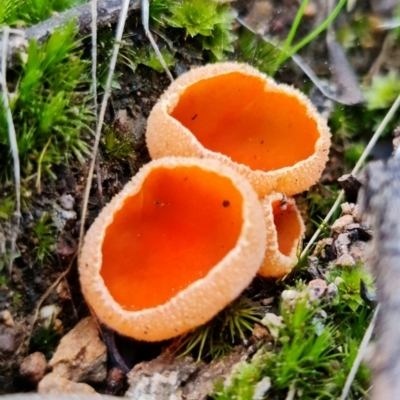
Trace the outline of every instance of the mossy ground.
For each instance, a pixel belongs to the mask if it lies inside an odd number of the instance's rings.
[[[11,104],[20,152],[22,219],[18,230],[17,251],[10,255],[10,241],[15,229],[13,214],[15,207],[12,161],[4,113],[0,113],[0,308],[11,310],[16,326],[13,333],[16,345],[0,358],[0,394],[21,390],[17,372],[19,363],[28,352],[39,349],[50,357],[61,334],[43,330],[38,323],[33,328],[31,317],[41,297],[63,271],[73,265],[65,280],[69,295],[63,298],[56,290],[45,299],[45,304],[60,304],[64,310],[59,316],[65,333],[89,312],[78,287],[74,257],[78,246],[80,215],[88,157],[93,140],[93,111],[90,95],[90,40],[77,38],[73,23],[42,47],[31,42],[23,61],[8,73],[9,91],[14,94]],[[302,262],[288,281],[276,282],[257,279],[245,294],[253,303],[241,300],[197,335],[179,341],[196,357],[210,358],[221,355],[248,336],[264,299],[273,298],[272,310],[282,314],[285,322],[280,332],[280,339],[258,360],[245,364],[228,387],[218,386],[214,395],[218,398],[251,399],[256,384],[266,376],[272,379],[271,398],[283,399],[294,385],[305,398],[337,398],[371,314],[371,308],[360,298],[357,283],[363,272],[335,270],[328,275],[334,280],[339,274],[342,279],[337,303],[317,303],[307,310],[302,302],[294,309],[280,302],[280,294],[288,285],[301,291],[311,277],[306,271],[306,263]],[[360,3],[352,13],[341,12],[338,20],[337,35],[363,85],[367,103],[362,106],[346,106],[322,102],[321,110],[328,113],[333,135],[333,145],[330,162],[319,184],[299,199],[308,225],[308,238],[328,210],[338,192],[336,180],[341,174],[350,171],[396,94],[396,80],[400,57],[394,52],[400,38],[396,31],[391,32],[393,44],[378,72],[369,72],[381,49],[386,33],[379,29],[376,20],[384,16]],[[128,19],[100,146],[99,164],[92,187],[86,224],[90,225],[101,209],[149,158],[143,139],[147,115],[169,82],[155,57],[141,27],[140,12],[135,12]],[[279,65],[279,51],[233,21],[236,15],[228,6],[193,0],[152,1],[152,25],[160,38],[158,42],[170,68],[176,76],[192,66],[225,59],[246,61],[265,72],[276,72],[275,79],[296,86],[318,101],[312,86],[299,69],[290,61]],[[250,22],[261,32],[272,34],[283,44],[298,9],[293,2],[272,1],[255,4],[239,0],[235,6],[244,15],[251,12]],[[19,27],[36,23],[56,12],[82,1],[53,2],[53,8],[44,7],[30,17],[19,13],[18,0],[8,0],[0,19],[0,23]],[[326,55],[325,36],[321,35],[310,42],[301,54],[318,75],[328,79],[330,75]],[[112,44],[112,34],[99,31],[98,91],[104,86]],[[295,37],[305,37],[315,27],[320,26],[323,16],[311,0]],[[368,373],[362,369],[353,389],[353,398],[360,398],[368,387]],[[323,309],[330,318],[319,325],[311,321]],[[7,272],[10,258],[15,259],[11,275]],[[126,348],[139,348],[139,343],[130,343]],[[393,123],[385,134],[388,139]],[[205,14],[209,16],[205,22],[201,19]]]

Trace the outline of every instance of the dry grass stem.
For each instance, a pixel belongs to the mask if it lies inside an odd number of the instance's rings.
[[[171,82],[175,80],[174,79],[161,53],[150,31],[149,26],[149,0],[142,0],[141,2],[142,14],[142,21],[143,27],[152,47],[154,50],[159,61],[163,67]]]
[[[372,336],[375,326],[379,310],[379,306],[378,304],[375,310],[371,321],[364,335],[353,364],[347,379],[340,398],[338,400],[346,400],[360,365],[365,355],[367,348]]]
[[[98,150],[102,127],[105,115],[107,105],[111,92],[111,85],[117,60],[118,55],[128,11],[130,0],[124,0],[124,2],[120,13],[112,56],[110,62],[106,85],[99,116],[97,123],[94,143],[92,151],[92,156],[88,174],[86,184],[82,207],[81,222],[79,242],[78,257],[81,249],[83,240],[85,223],[90,192]]]
[[[3,106],[5,110],[8,128],[8,134],[13,161],[15,186],[16,204],[15,215],[16,217],[15,226],[12,231],[10,255],[9,268],[9,273],[11,274],[16,246],[17,233],[19,226],[21,214],[21,183],[20,168],[19,153],[15,128],[9,103],[6,77],[7,63],[7,53],[10,30],[8,26],[3,27],[2,48],[2,54],[0,78],[0,84],[2,88],[2,96]]]

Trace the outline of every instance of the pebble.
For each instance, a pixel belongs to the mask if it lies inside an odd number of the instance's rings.
[[[333,282],[329,284],[327,288],[326,297],[328,301],[333,301],[336,297],[338,294],[338,288],[336,283]]]
[[[68,285],[65,280],[62,280],[57,287],[56,292],[60,299],[65,300],[71,300],[71,294]]]
[[[345,233],[341,233],[337,238],[334,243],[337,254],[339,257],[343,255],[348,253],[348,246],[351,242],[347,234]]]
[[[115,367],[110,369],[107,376],[106,383],[106,394],[116,396],[120,395],[124,388],[126,384],[126,374],[121,370]]]
[[[255,338],[259,340],[264,339],[269,337],[269,333],[267,329],[263,326],[257,323],[255,323],[254,326],[253,333],[252,333]]]
[[[261,322],[261,324],[268,328],[269,331],[271,335],[275,340],[279,338],[279,328],[283,326],[283,319],[282,317],[272,313],[267,313],[264,317]]]
[[[5,325],[8,327],[14,327],[14,321],[12,316],[9,310],[5,309],[7,310],[3,310],[3,311],[1,314],[0,318],[4,325]]]
[[[268,298],[262,299],[261,302],[262,305],[265,306],[271,305],[274,301],[275,299],[274,297],[270,297]]]
[[[331,230],[336,233],[340,233],[344,230],[346,226],[354,222],[352,215],[343,215],[334,222],[331,227]]]
[[[314,279],[308,283],[308,287],[307,290],[309,294],[309,302],[313,302],[321,298],[326,294],[328,286],[327,285],[326,281],[322,279]]]
[[[87,384],[74,382],[58,375],[55,373],[50,373],[43,378],[40,382],[38,386],[38,394],[50,394],[54,395],[59,394],[96,394],[96,391],[92,387]]]
[[[83,319],[68,333],[63,337],[52,358],[49,363],[55,373],[70,380],[78,382],[103,382],[107,375],[106,365],[107,359],[107,350],[105,345],[100,339],[96,323],[92,317],[88,317]]]
[[[74,206],[75,200],[72,195],[68,194],[64,194],[58,198],[58,202],[64,210],[69,210],[67,211],[73,210]]]
[[[255,387],[253,396],[252,400],[261,400],[265,398],[265,394],[268,392],[271,387],[271,381],[270,377],[266,376],[257,383]]]
[[[44,354],[40,352],[36,352],[27,356],[22,362],[19,370],[21,378],[28,383],[36,387],[38,383],[42,380],[46,372],[47,364]]]
[[[352,213],[352,215],[355,221],[357,222],[361,222],[362,220],[362,215],[360,210],[360,206],[357,204],[356,204]]]
[[[77,214],[75,211],[71,210],[67,210],[62,207],[56,203],[54,203],[53,208],[52,215],[52,219],[54,224],[59,231],[62,231],[66,225],[68,221],[77,219]]]
[[[16,333],[12,328],[8,328],[4,333],[0,335],[0,356],[3,355],[8,355],[13,353],[16,347],[16,339],[15,337]]]
[[[60,313],[61,309],[58,305],[52,304],[42,307],[39,312],[39,318],[45,328],[49,327],[51,323],[53,323],[56,318]]]
[[[342,254],[335,262],[336,265],[343,266],[354,266],[356,263],[355,259],[349,254]]]
[[[350,255],[357,261],[365,261],[366,257],[366,249],[368,245],[366,242],[362,241],[356,241],[350,245],[349,252]]]
[[[281,297],[283,301],[291,302],[295,300],[298,296],[299,294],[300,293],[295,290],[285,290],[281,292]]]
[[[351,216],[354,211],[355,207],[354,203],[350,203],[346,202],[342,204],[341,203],[342,214],[345,215],[347,214]]]

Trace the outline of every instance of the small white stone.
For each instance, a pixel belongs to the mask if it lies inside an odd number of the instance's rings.
[[[1,319],[4,324],[5,325],[9,327],[14,327],[14,321],[12,316],[9,310],[4,310],[1,314]]]
[[[60,313],[62,309],[58,306],[54,304],[51,305],[48,305],[41,308],[39,314],[39,319],[41,320],[42,324],[45,328],[48,328],[52,322],[54,322],[57,317]]]
[[[354,210],[355,206],[353,203],[350,203],[346,202],[341,205],[342,213],[342,214],[347,215],[347,214],[351,215]]]
[[[272,313],[267,313],[264,317],[261,322],[261,324],[268,328],[269,331],[271,335],[275,340],[279,338],[279,328],[283,326],[283,320],[281,316],[278,316]]]
[[[262,380],[258,382],[255,388],[252,400],[260,400],[264,399],[265,395],[269,390],[271,387],[271,381],[270,377],[266,376]]]
[[[68,194],[64,194],[58,198],[58,201],[61,206],[62,207],[66,210],[73,210],[74,206],[75,200],[72,195]]]

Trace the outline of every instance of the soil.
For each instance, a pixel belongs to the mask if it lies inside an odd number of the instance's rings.
[[[32,390],[31,385],[20,377],[19,369],[24,357],[36,351],[42,351],[50,359],[60,339],[83,318],[91,314],[79,288],[76,265],[76,255],[80,227],[79,223],[87,166],[74,161],[69,165],[55,166],[53,171],[57,179],[43,181],[41,194],[33,186],[25,189],[30,192],[32,208],[31,214],[23,214],[17,242],[20,255],[15,261],[8,285],[0,285],[0,310],[9,310],[14,324],[0,323],[0,394]],[[106,114],[106,124],[118,128],[124,135],[131,135],[135,155],[128,160],[118,161],[108,158],[101,146],[97,174],[93,180],[86,223],[86,230],[103,207],[124,185],[141,166],[150,160],[144,141],[146,119],[156,101],[169,84],[168,77],[144,66],[139,66],[134,74],[128,67],[121,66],[119,82],[121,89],[113,91]],[[249,16],[248,21],[259,32],[277,35],[282,38],[286,37],[298,7],[298,1],[291,0],[259,1],[242,0],[235,4],[244,17]],[[117,336],[115,347],[112,338],[108,339],[107,330],[103,328],[103,334],[110,353],[108,368],[112,377],[142,361],[155,359],[169,343],[145,344]],[[57,238],[56,249],[40,266],[33,258],[32,223],[43,211],[55,215],[64,226]],[[376,28],[370,43],[356,47],[347,53],[353,72],[359,77],[367,74],[380,53],[386,33]],[[333,86],[335,82],[330,73],[324,33],[301,53],[304,58],[318,76],[328,79]],[[355,15],[381,20],[393,11],[393,5],[388,1],[371,1],[371,6],[366,2],[358,2],[356,10],[347,14],[343,12],[338,22],[338,27],[343,26]],[[337,139],[333,146],[330,160],[319,184],[333,184],[344,173],[350,171],[344,160],[345,140]],[[199,51],[186,44],[184,38],[172,33],[169,39],[178,43],[178,61],[173,70],[173,75],[179,75],[193,66],[207,62]],[[257,279],[247,291],[259,301],[278,297],[284,285],[275,285],[274,281]],[[305,20],[298,34],[299,38],[322,22],[325,0],[310,1]],[[276,76],[277,80],[302,88],[310,86],[302,71],[290,62]],[[57,329],[44,329],[42,320],[34,314],[39,306],[51,305],[60,307],[61,312],[57,315]],[[140,22],[140,12],[134,12],[129,19],[127,32],[133,43],[146,41]],[[100,392],[110,392],[110,376],[95,388]],[[397,51],[396,57],[386,57],[391,67],[400,65],[400,58]],[[123,393],[120,376],[114,383],[118,388],[115,394]],[[330,105],[318,104],[325,112],[330,113]],[[64,199],[72,199],[72,209],[65,203]],[[123,362],[116,357],[114,353],[122,354]],[[381,68],[387,68],[385,62]]]

